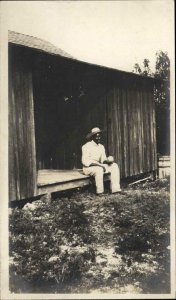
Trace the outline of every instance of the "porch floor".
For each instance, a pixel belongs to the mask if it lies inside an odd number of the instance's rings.
[[[46,193],[50,193],[58,191],[61,191],[78,187],[81,187],[90,184],[90,177],[83,174],[82,170],[81,169],[69,170],[62,170],[46,169],[42,169],[44,170],[39,170],[37,176],[37,193],[38,195]]]
[[[42,186],[48,184],[61,183],[70,181],[77,180],[85,178],[89,178],[89,176],[84,175],[81,169],[69,170],[60,170],[48,169],[38,170],[38,176],[37,180],[38,186]]]

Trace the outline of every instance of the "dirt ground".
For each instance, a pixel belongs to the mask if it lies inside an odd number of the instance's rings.
[[[27,204],[22,208],[13,208],[9,217],[10,245],[10,288],[12,292],[19,293],[118,293],[125,293],[138,294],[145,293],[170,293],[170,235],[169,231],[170,221],[170,213],[169,178],[161,180],[150,181],[133,186],[127,186],[122,194],[108,194],[108,187],[104,196],[99,197],[89,190],[82,190],[52,198],[45,196],[40,200]]]

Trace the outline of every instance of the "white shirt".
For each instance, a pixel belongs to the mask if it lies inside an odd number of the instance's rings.
[[[82,163],[84,167],[89,167],[91,163],[102,163],[107,159],[104,146],[101,144],[96,144],[93,140],[89,142],[88,142],[82,146]]]

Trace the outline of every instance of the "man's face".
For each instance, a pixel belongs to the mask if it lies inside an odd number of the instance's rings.
[[[98,133],[94,135],[93,138],[94,142],[98,144],[100,143],[101,139],[101,135],[102,134]]]

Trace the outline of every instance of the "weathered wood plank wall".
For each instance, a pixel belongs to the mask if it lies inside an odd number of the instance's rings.
[[[119,164],[122,178],[152,171],[157,170],[155,123],[155,111],[152,88],[153,83],[144,78],[140,79],[131,75],[127,76],[118,72],[75,62],[67,61],[39,53],[35,54],[34,51],[20,47],[14,47],[10,54],[9,87],[9,181],[10,199],[20,199],[34,196],[36,192],[36,174],[39,169],[66,169],[81,168],[81,147],[85,141],[85,136],[92,128],[97,126],[106,130],[103,136],[103,141],[107,150],[107,155],[114,155],[115,159]],[[84,95],[80,97],[79,88],[83,88]],[[70,96],[69,101],[64,97]]]
[[[36,165],[35,142],[34,122],[33,105],[32,73],[26,67],[25,59],[20,56],[20,62],[14,51],[10,56],[9,65],[9,200],[16,200],[30,197],[35,195],[36,191]]]
[[[157,169],[156,152],[155,118],[155,112],[152,88],[152,85],[138,85],[134,88],[131,84],[131,88],[127,83],[128,89],[121,87],[114,87],[107,95],[108,117],[108,138],[109,152],[114,156],[120,167],[122,177],[126,177],[139,174],[153,171]]]

